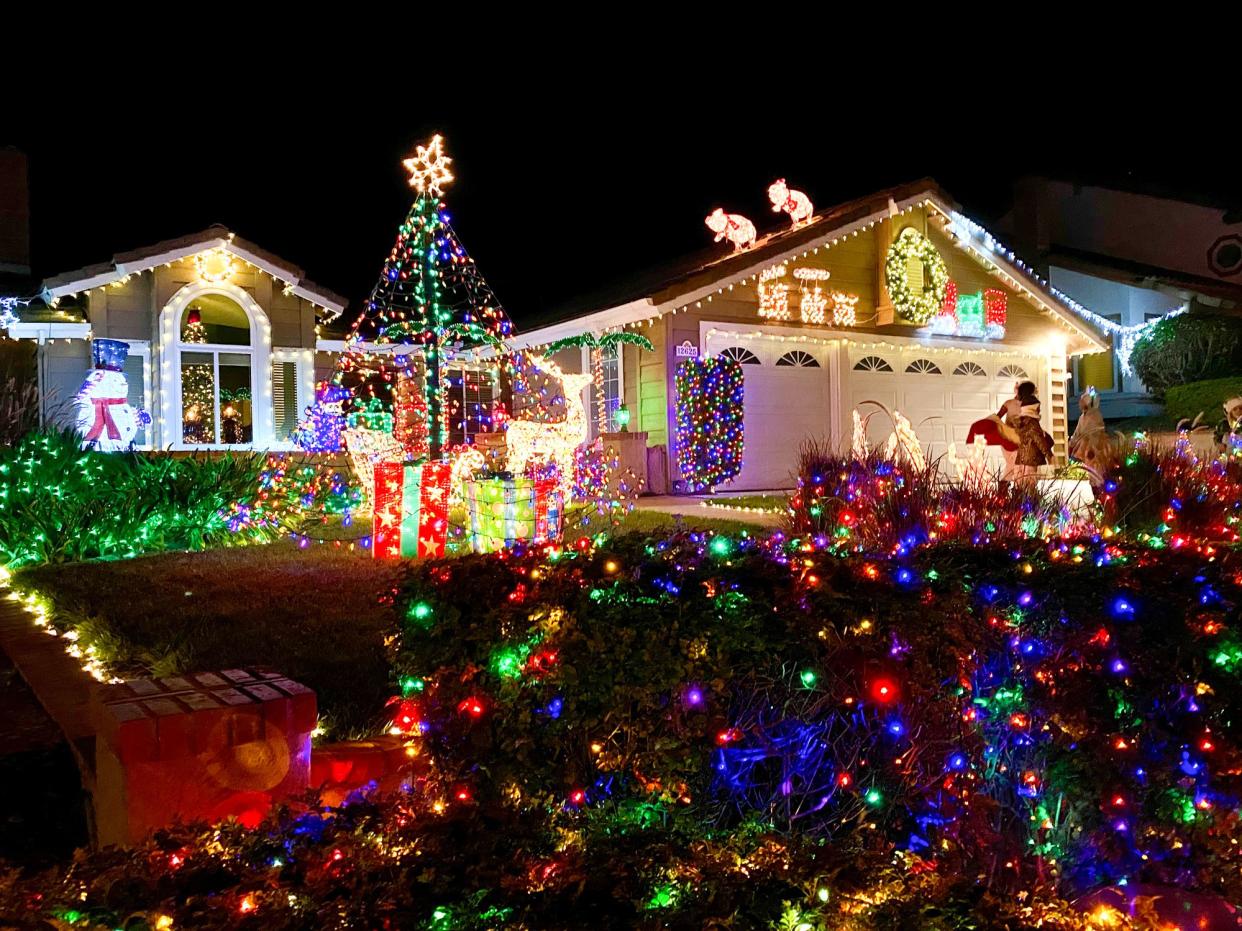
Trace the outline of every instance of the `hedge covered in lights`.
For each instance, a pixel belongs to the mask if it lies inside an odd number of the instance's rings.
[[[1002,547],[934,547],[897,559],[829,556],[801,544],[685,534],[666,538],[625,537],[599,548],[418,563],[397,602],[401,631],[394,643],[394,728],[410,741],[409,793],[386,801],[360,801],[339,812],[293,812],[253,833],[234,828],[171,831],[144,850],[88,856],[62,877],[10,891],[29,914],[68,909],[110,928],[133,911],[172,927],[604,928],[733,926],[767,928],[1090,927],[1065,900],[1104,886],[1155,882],[1237,900],[1242,891],[1238,837],[1242,758],[1231,723],[1242,713],[1242,638],[1237,627],[1242,570],[1235,555],[1034,541]]]
[[[16,445],[0,451],[0,567],[126,557],[171,550],[194,550],[215,545],[235,545],[290,535],[300,540],[330,516],[348,517],[361,497],[344,474],[310,459],[248,453],[182,456],[142,452],[107,453],[81,449],[81,436],[71,431],[49,430],[27,434]]]

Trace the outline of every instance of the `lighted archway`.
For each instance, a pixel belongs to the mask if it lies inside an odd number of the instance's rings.
[[[273,443],[273,422],[271,368],[271,325],[267,314],[247,290],[227,282],[199,282],[186,285],[176,292],[163,307],[159,316],[159,380],[159,418],[156,427],[156,443],[161,447],[179,449],[196,448],[196,444],[185,444],[182,433],[181,356],[183,348],[181,333],[183,313],[194,300],[215,295],[225,296],[244,311],[249,324],[249,345],[236,347],[250,356],[250,374],[252,417],[250,447],[261,449],[267,448]]]

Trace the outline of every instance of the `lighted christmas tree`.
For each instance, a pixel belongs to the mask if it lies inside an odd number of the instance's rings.
[[[445,403],[445,365],[452,354],[488,345],[496,346],[511,332],[510,322],[452,228],[442,197],[444,187],[453,179],[439,134],[404,162],[418,196],[402,224],[379,279],[349,335],[335,382],[352,388],[357,403],[377,395],[388,404],[399,378],[421,378],[430,457],[438,459],[448,437]],[[382,347],[395,344],[413,347],[400,355]]]
[[[210,443],[214,441],[214,414],[215,392],[213,366],[209,364],[191,364],[182,366],[182,383],[183,441],[190,443]],[[181,338],[183,343],[206,344],[207,334],[198,308],[191,308],[187,315]]]

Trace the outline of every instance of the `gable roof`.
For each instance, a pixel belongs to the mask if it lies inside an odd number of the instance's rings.
[[[759,237],[751,248],[740,252],[714,249],[629,278],[623,285],[574,302],[550,316],[550,321],[512,340],[518,348],[540,345],[589,329],[598,331],[637,324],[706,300],[729,288],[755,278],[760,270],[826,247],[888,219],[924,206],[941,222],[943,232],[1010,287],[1024,294],[1033,304],[1078,337],[1092,351],[1108,349],[1108,341],[1100,329],[1080,313],[1081,306],[1068,301],[979,225],[963,215],[955,202],[930,178],[887,189],[816,213],[810,222],[800,228],[785,228]]]
[[[342,314],[347,300],[332,291],[306,279],[303,269],[239,237],[221,225],[213,225],[205,230],[115,255],[109,262],[95,264],[47,278],[42,285],[42,297],[50,303],[62,297],[116,282],[130,275],[197,254],[207,249],[220,248],[288,285],[292,293],[327,311],[326,319],[332,319]]]

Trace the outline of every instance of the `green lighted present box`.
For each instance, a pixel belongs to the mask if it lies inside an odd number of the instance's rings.
[[[539,543],[559,539],[561,534],[562,512],[561,490],[556,479],[486,477],[466,480],[465,487],[473,550],[480,553],[495,552],[520,541]]]

